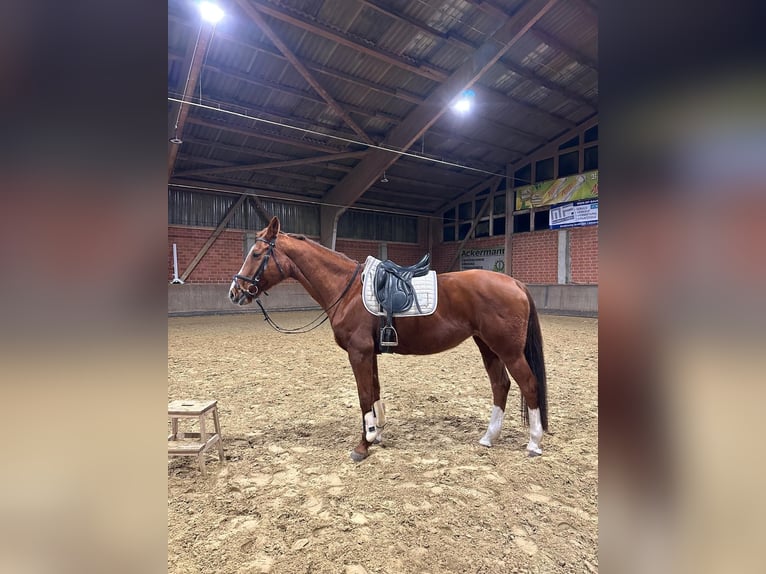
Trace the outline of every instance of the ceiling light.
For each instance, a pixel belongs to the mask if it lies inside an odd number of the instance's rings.
[[[223,18],[224,14],[223,10],[217,5],[211,2],[204,1],[199,4],[199,8],[202,18],[207,21],[211,23],[215,24]]]
[[[177,136],[173,136],[175,137],[169,139],[170,143],[172,143],[176,145],[179,145],[183,143],[181,139],[180,140]]]
[[[467,112],[471,109],[475,93],[473,90],[466,90],[461,93],[459,98],[453,103],[452,108],[455,112],[463,114]]]
[[[453,110],[460,113],[464,113],[470,110],[471,104],[470,100],[465,98],[461,98],[452,106]]]
[[[380,180],[381,183],[387,183],[389,181],[386,176],[385,171],[384,172],[382,178]]]

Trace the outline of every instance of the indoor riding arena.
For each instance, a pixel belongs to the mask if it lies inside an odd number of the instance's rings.
[[[168,1],[168,571],[174,573],[590,573],[598,571],[598,8],[592,0],[234,0],[226,2]],[[399,344],[388,346],[384,295],[409,296],[406,312],[424,317],[393,315]],[[529,381],[511,382],[503,417],[491,381],[524,364]],[[369,257],[411,268],[366,274]],[[427,253],[436,293],[426,291],[426,270],[416,265]],[[368,291],[380,301],[380,318],[361,304]],[[538,316],[545,368],[533,348]],[[444,336],[444,350],[414,353]],[[518,360],[500,351],[507,343],[522,352]],[[547,429],[538,441],[541,412]],[[425,296],[436,309],[420,309]]]

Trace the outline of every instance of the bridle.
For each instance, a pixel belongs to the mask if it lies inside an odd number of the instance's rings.
[[[274,253],[276,243],[276,239],[270,241],[263,238],[257,237],[254,242],[264,242],[269,246],[262,259],[258,267],[252,277],[245,276],[237,274],[234,275],[234,280],[240,280],[252,284],[247,288],[247,292],[251,295],[256,296],[259,290],[258,284],[264,272],[269,261],[272,256],[283,280],[286,277],[282,268]]]
[[[274,254],[276,239],[270,241],[263,238],[255,238],[256,242],[260,241],[265,243],[269,246],[262,259],[258,267],[252,277],[236,274],[234,276],[234,282],[238,279],[251,284],[246,291],[253,296],[256,303],[260,308],[263,313],[265,321],[276,330],[282,333],[291,334],[296,334],[305,333],[318,327],[329,319],[329,311],[338,305],[351,288],[361,269],[362,265],[358,263],[348,283],[336,300],[315,319],[302,327],[288,329],[281,327],[273,321],[257,296],[259,289],[258,284],[269,261],[273,257],[275,263],[283,279],[287,278],[279,262]],[[326,315],[323,319],[317,323],[322,315]]]

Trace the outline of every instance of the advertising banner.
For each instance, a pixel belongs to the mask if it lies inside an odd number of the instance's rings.
[[[585,173],[520,187],[515,189],[516,200],[514,209],[519,210],[573,201],[598,198],[598,170]]]
[[[551,207],[549,214],[549,223],[550,229],[556,229],[594,225],[598,224],[598,199],[592,199],[590,200],[577,201]]]
[[[504,272],[505,268],[505,247],[493,247],[495,248],[464,249],[461,251],[460,262],[460,270],[475,269],[483,269],[500,272]]]

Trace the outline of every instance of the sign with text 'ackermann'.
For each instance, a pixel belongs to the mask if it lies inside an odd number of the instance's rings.
[[[477,269],[484,269],[492,271],[505,272],[505,247],[492,247],[488,248],[462,249],[460,259],[460,270]]]

